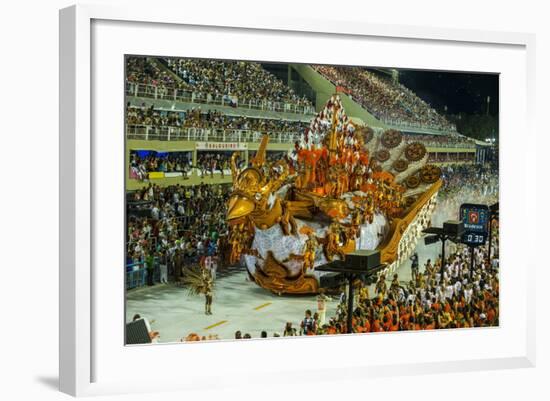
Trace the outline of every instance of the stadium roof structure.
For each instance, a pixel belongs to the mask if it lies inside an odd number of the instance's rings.
[[[492,146],[492,144],[487,142],[476,139],[470,138],[471,139],[477,144],[475,145],[481,146],[488,147]]]

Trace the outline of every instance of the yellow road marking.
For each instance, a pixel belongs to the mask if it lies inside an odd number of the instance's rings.
[[[216,323],[209,326],[205,328],[204,329],[204,330],[208,330],[210,329],[221,325],[227,323],[227,320],[223,320],[221,321]]]
[[[267,302],[267,303],[261,305],[254,308],[254,310],[259,310],[263,308],[272,304],[271,302]]]

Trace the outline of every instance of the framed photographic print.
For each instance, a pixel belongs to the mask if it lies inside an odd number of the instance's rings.
[[[525,306],[533,293],[528,273],[532,266],[529,237],[536,213],[526,198],[535,157],[517,142],[532,140],[533,36],[527,35],[317,21],[225,20],[221,17],[176,18],[177,13],[78,5],[61,11],[61,137],[60,390],[76,395],[240,385],[250,381],[272,383],[281,380],[323,380],[336,377],[363,378],[381,375],[531,366],[534,362],[534,318]],[[308,363],[291,363],[300,354],[308,355]]]

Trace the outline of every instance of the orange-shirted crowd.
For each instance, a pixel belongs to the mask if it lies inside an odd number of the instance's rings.
[[[475,266],[470,276],[469,253],[467,248],[459,246],[445,262],[444,277],[441,281],[441,259],[436,260],[433,264],[430,260],[426,261],[424,271],[419,273],[407,284],[400,283],[398,275],[394,275],[389,286],[382,275],[376,284],[374,296],[370,296],[367,286],[361,289],[353,313],[352,324],[354,333],[383,332],[409,330],[424,330],[499,326],[499,297],[498,256],[489,261],[486,247],[476,249],[475,254]],[[326,325],[315,322],[305,334],[313,335],[347,333],[345,295],[343,295],[336,315]],[[495,225],[494,242],[498,245],[498,229]],[[498,246],[493,251],[498,254]]]

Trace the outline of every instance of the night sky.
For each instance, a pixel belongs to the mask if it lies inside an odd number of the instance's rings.
[[[473,114],[486,114],[487,96],[490,96],[489,115],[498,116],[498,103],[499,87],[497,74],[459,73],[432,71],[400,70],[400,82],[409,88],[438,111],[444,113],[444,107],[447,106],[447,114],[456,114],[460,113]]]

